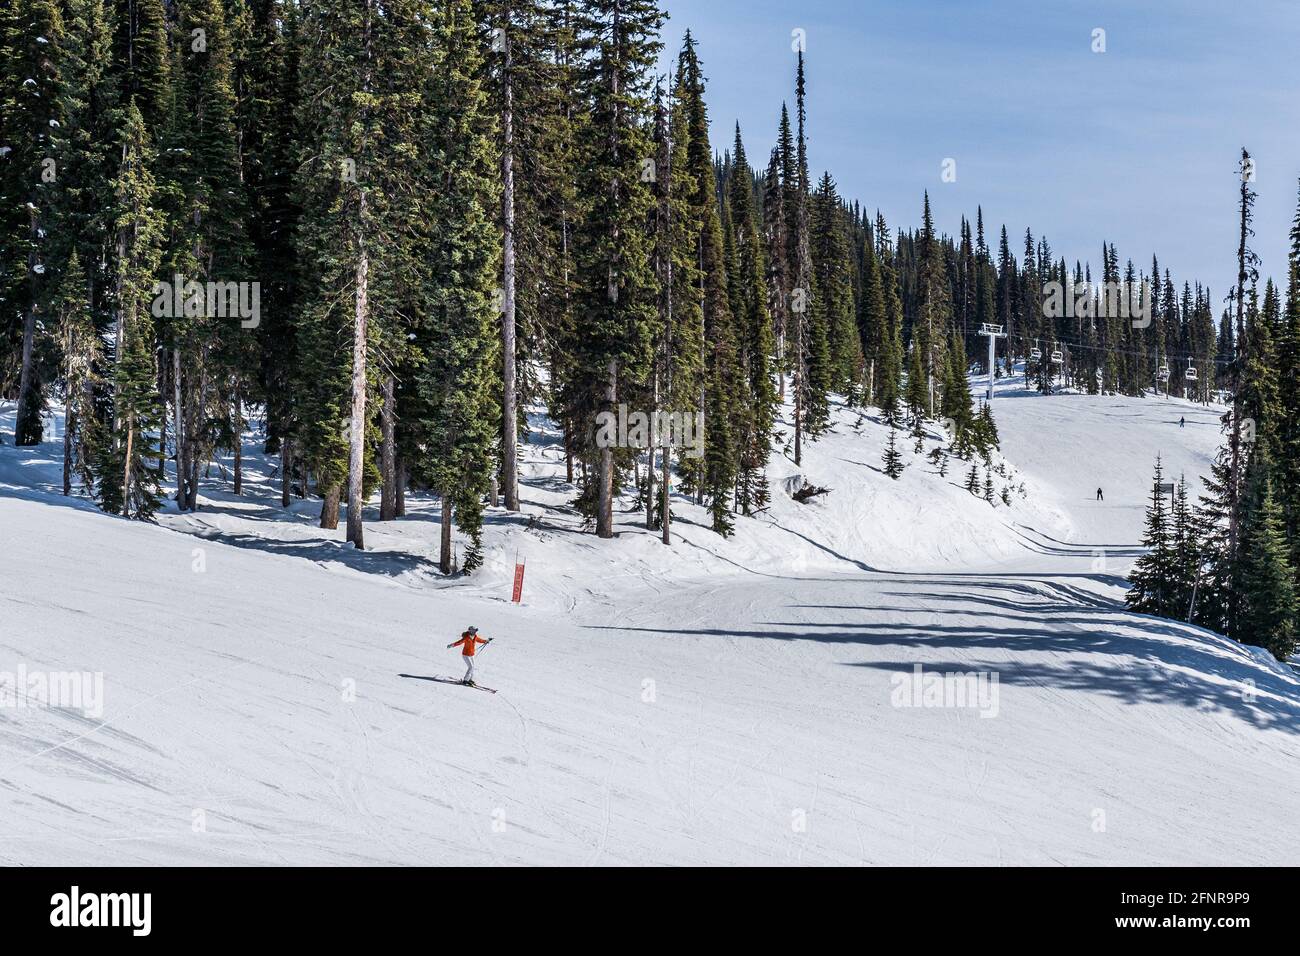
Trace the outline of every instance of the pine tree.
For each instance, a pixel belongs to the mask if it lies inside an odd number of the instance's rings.
[[[596,467],[594,512],[597,535],[611,538],[616,475],[614,449],[595,447],[594,426],[598,412],[614,413],[621,385],[642,381],[647,373],[658,292],[651,260],[651,242],[645,228],[654,199],[642,175],[642,162],[654,153],[648,134],[650,109],[646,74],[660,51],[657,33],[665,17],[651,0],[591,0],[581,10],[579,33],[586,53],[579,80],[591,113],[583,128],[578,191],[586,204],[586,215],[575,231],[577,273],[576,312],[584,317],[574,361],[581,391],[575,391],[569,414],[573,421],[590,423],[582,454]]]
[[[519,424],[523,421],[520,400],[530,392],[527,357],[543,339],[542,310],[551,285],[562,279],[552,267],[562,256],[561,239],[548,212],[554,197],[566,193],[561,168],[564,162],[564,104],[560,86],[561,72],[551,56],[564,38],[551,9],[537,0],[492,0],[484,5],[493,34],[489,94],[493,111],[498,118],[497,137],[500,158],[502,258],[501,310],[502,398],[501,482],[507,510],[519,511],[517,448]]]
[[[112,53],[112,31],[103,0],[73,0],[68,5],[67,29],[62,61],[63,105],[67,134],[59,179],[59,226],[52,238],[62,240],[57,254],[65,280],[70,256],[75,252],[85,273],[87,296],[94,328],[102,334],[114,324],[112,296],[113,276],[97,264],[111,265],[114,257],[113,197],[112,184],[121,156],[119,91],[117,72]],[[102,420],[110,378],[106,370],[107,355],[98,360],[94,378],[95,400]]]
[[[896,427],[890,427],[888,443],[883,459],[884,471],[887,476],[896,480],[900,477],[905,467],[902,454],[897,447],[897,431]]]
[[[1169,610],[1169,617],[1184,619],[1189,615],[1193,594],[1197,587],[1200,574],[1201,547],[1194,513],[1189,503],[1188,485],[1185,477],[1181,477],[1176,487],[1171,513],[1173,546],[1172,565],[1172,585],[1173,603]]]
[[[654,234],[655,275],[659,288],[654,340],[656,406],[672,414],[687,415],[698,409],[704,358],[704,322],[702,302],[698,292],[701,279],[697,252],[699,225],[691,213],[695,182],[688,169],[689,130],[680,77],[673,87],[672,104],[665,104],[661,93],[656,104],[656,158]],[[661,472],[657,510],[662,542],[671,543],[671,496],[673,451],[665,436],[660,462]],[[680,466],[684,478],[698,482],[694,458],[684,458]]]
[[[917,293],[919,313],[914,333],[916,343],[921,350],[921,362],[926,381],[926,413],[932,417],[936,410],[935,387],[944,362],[943,352],[952,321],[952,309],[949,280],[946,272],[944,256],[934,229],[927,191],[924,198],[922,231],[918,239],[920,246]]]
[[[1284,316],[1278,339],[1278,387],[1279,415],[1276,453],[1279,483],[1284,492],[1280,497],[1291,563],[1300,570],[1300,495],[1294,492],[1300,488],[1300,200],[1298,204],[1290,232],[1290,246],[1288,256],[1288,281]]]
[[[953,444],[956,448],[965,449],[970,445],[971,437],[970,433],[975,421],[963,341],[955,331],[949,344],[942,393],[941,416],[951,423]]]
[[[165,127],[171,108],[172,91],[171,62],[167,47],[167,20],[163,0],[111,0],[113,8],[112,22],[114,29],[112,45],[112,62],[121,75],[117,84],[124,103],[135,102],[146,128],[156,142]]]
[[[1274,496],[1271,467],[1260,467],[1256,469],[1255,487],[1251,492],[1256,501],[1243,520],[1243,549],[1240,569],[1237,577],[1241,595],[1241,608],[1238,629],[1239,639],[1244,643],[1266,648],[1280,661],[1288,661],[1296,650],[1296,626],[1297,600],[1295,588],[1295,572],[1288,559],[1281,509]]]
[[[810,227],[813,265],[820,312],[825,326],[829,387],[849,395],[851,400],[861,378],[862,350],[854,315],[852,268],[845,215],[835,182],[829,173],[824,173],[812,198]]]
[[[101,437],[95,401],[95,394],[103,358],[102,342],[94,327],[90,305],[87,279],[75,249],[66,266],[58,292],[51,304],[52,311],[57,320],[57,334],[62,357],[63,402],[65,411],[64,432],[63,495],[71,495],[73,476],[77,477],[84,491],[93,492],[95,485],[93,466],[99,458]]]
[[[737,407],[737,341],[728,286],[724,231],[718,209],[716,180],[709,141],[702,72],[692,37],[688,31],[677,63],[689,138],[686,174],[694,183],[690,212],[700,224],[698,253],[705,340],[705,366],[703,404],[705,416],[705,442],[704,471],[699,491],[709,500],[713,531],[723,535],[731,533],[730,511],[731,493],[736,477],[742,436],[735,434],[734,420]]]
[[[804,57],[801,50],[798,54],[796,78],[797,133],[792,143],[788,119],[783,107],[780,141],[783,154],[783,181],[786,191],[786,209],[790,217],[789,238],[791,289],[791,322],[793,327],[792,359],[795,383],[795,463],[801,464],[804,433],[814,438],[827,427],[829,420],[829,391],[832,386],[832,369],[829,333],[826,314],[820,303],[812,254],[811,225],[811,203],[807,155]]]
[[[429,117],[430,103],[437,102],[437,114],[474,130],[478,111],[456,100],[435,101],[424,87],[433,80],[431,34],[463,48],[469,4],[453,3],[441,9],[433,29],[423,0],[354,4],[325,0],[310,7],[302,33],[314,39],[304,54],[300,128],[308,146],[297,182],[303,210],[298,236],[303,296],[298,322],[302,454],[322,496],[321,527],[335,528],[345,487],[349,503],[347,536],[356,548],[363,548],[362,506],[381,477],[374,461],[376,372],[370,355],[378,343],[392,340],[412,304],[410,288],[426,268],[420,231],[429,226],[428,196],[433,191],[422,125]],[[476,46],[466,71],[477,70],[482,58]],[[466,150],[481,146],[477,136],[466,134]],[[464,267],[472,276],[477,258]],[[467,297],[477,293],[468,279]],[[484,198],[471,188],[472,202]]]
[[[914,339],[910,350],[906,392],[906,402],[913,428],[919,430],[924,419],[928,400],[927,388],[920,343]]]
[[[1145,552],[1136,562],[1130,576],[1131,587],[1126,596],[1126,605],[1133,611],[1172,618],[1177,612],[1176,594],[1176,541],[1169,526],[1169,518],[1162,489],[1163,471],[1161,460],[1157,455],[1150,501],[1146,514],[1146,529],[1143,541]]]
[[[862,244],[862,278],[857,310],[857,326],[865,370],[866,401],[880,408],[884,397],[883,379],[886,373],[889,325],[885,309],[885,299],[880,265],[871,236],[866,235]]]
[[[758,230],[759,214],[753,199],[753,171],[749,166],[739,129],[737,125],[730,195],[731,215],[737,262],[731,287],[736,303],[733,313],[738,331],[740,367],[747,386],[748,428],[743,438],[740,458],[741,480],[740,506],[745,514],[765,507],[769,498],[765,472],[776,414],[777,396],[772,366],[776,345],[770,313],[763,245]]]
[[[58,164],[64,160],[62,53],[64,30],[59,5],[55,0],[16,0],[2,39],[7,66],[0,104],[5,116],[6,174],[0,184],[5,199],[7,228],[3,246],[5,259],[0,276],[11,275],[7,298],[22,316],[20,375],[14,444],[33,445],[42,442],[46,397],[38,353],[40,318],[48,299],[49,235],[57,230],[54,222],[58,189]]]
[[[298,6],[281,0],[266,0],[247,9],[247,39],[235,38],[233,45],[238,112],[237,122],[246,199],[251,271],[260,281],[261,316],[257,328],[251,331],[256,343],[255,381],[250,384],[250,396],[265,408],[267,436],[266,453],[280,455],[281,503],[288,507],[296,468],[295,437],[299,430],[294,375],[299,362],[294,320],[299,264],[294,240],[301,213],[294,190],[294,170],[297,163],[300,40]]]
[[[1243,395],[1242,382],[1243,350],[1247,348],[1245,309],[1247,286],[1253,285],[1257,272],[1258,258],[1248,245],[1253,217],[1253,204],[1257,195],[1251,187],[1253,179],[1253,161],[1244,147],[1241,154],[1240,182],[1238,268],[1237,282],[1234,290],[1236,323],[1233,339],[1239,349],[1233,360],[1233,410],[1224,418],[1228,435],[1228,470],[1224,487],[1227,498],[1228,543],[1229,561],[1236,561],[1240,538],[1240,504],[1245,468],[1245,455],[1242,447]]]
[[[790,298],[787,217],[785,206],[785,192],[782,186],[782,154],[779,146],[772,151],[764,182],[762,210],[767,272],[766,277],[774,339],[774,370],[777,377],[778,401],[784,404],[786,375],[788,370],[787,342]]]
[[[970,438],[969,445],[971,449],[986,458],[995,450],[999,448],[1000,442],[998,431],[989,403],[983,402],[970,431]]]
[[[1228,449],[1223,447],[1211,466],[1209,475],[1203,477],[1204,492],[1200,495],[1194,513],[1194,521],[1200,541],[1200,564],[1199,579],[1191,617],[1192,623],[1236,637],[1238,595],[1232,585],[1234,567],[1229,547],[1227,490],[1229,469]]]
[[[417,313],[427,317],[414,332],[425,359],[417,374],[417,401],[410,424],[422,456],[413,463],[413,475],[438,493],[443,503],[439,567],[445,574],[452,571],[451,521],[470,539],[462,569],[470,572],[481,563],[482,500],[493,474],[491,457],[500,413],[498,380],[485,372],[499,361],[496,300],[501,241],[493,212],[499,201],[493,144],[494,124],[482,77],[482,55],[469,1],[445,4],[435,22],[439,56],[424,98],[429,169],[436,174],[427,202],[426,260],[429,266],[427,297]]]
[[[104,510],[143,520],[151,520],[158,506],[159,476],[154,464],[159,456],[154,444],[161,419],[154,369],[155,328],[150,308],[153,297],[154,277],[161,257],[162,217],[155,207],[156,183],[150,168],[155,156],[140,112],[132,100],[127,109],[121,166],[114,182],[115,206],[114,226],[117,234],[114,270],[117,280],[115,297],[118,321],[113,380],[113,438],[102,446],[99,465],[98,498]]]
[[[246,232],[248,213],[236,124],[237,100],[234,84],[232,44],[221,0],[201,0],[183,9],[180,26],[183,39],[172,71],[176,79],[176,117],[168,176],[175,185],[176,197],[169,262],[174,282],[221,283],[248,282],[251,253]],[[177,500],[183,510],[197,508],[199,471],[217,446],[235,450],[238,471],[242,413],[235,398],[247,392],[246,374],[256,363],[255,338],[242,328],[240,315],[222,315],[225,303],[208,301],[206,296],[188,296],[183,315],[167,310],[165,336],[171,349],[176,431],[182,438],[177,447]]]
[[[892,422],[899,420],[903,385],[903,370],[905,355],[902,343],[903,316],[896,271],[892,263],[892,251],[888,241],[889,229],[882,215],[877,214],[875,231],[876,257],[881,273],[881,286],[884,299],[884,325],[882,329],[881,365],[878,406],[886,420]]]
[[[1018,306],[1018,295],[1017,264],[1010,251],[1006,228],[1004,224],[1001,229],[996,277],[996,324],[1002,325],[1007,338],[1008,344],[1012,341],[1013,330]],[[1006,352],[1006,374],[1010,376],[1012,369],[1012,347],[1008,345]]]
[[[1243,455],[1249,456],[1255,444],[1267,443],[1270,455],[1276,450],[1283,412],[1281,403],[1277,353],[1274,339],[1280,324],[1280,304],[1271,279],[1267,283],[1262,307],[1256,307],[1256,296],[1253,289],[1248,297],[1247,318],[1247,342],[1241,375],[1239,406],[1241,410]]]

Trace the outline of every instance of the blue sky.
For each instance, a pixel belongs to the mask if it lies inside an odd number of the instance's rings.
[[[1103,240],[1115,242],[1120,256],[1148,269],[1153,250],[1176,281],[1202,279],[1220,301],[1235,278],[1236,161],[1243,144],[1257,159],[1256,250],[1263,260],[1260,274],[1285,283],[1287,236],[1296,205],[1300,160],[1300,0],[786,0],[663,0],[671,18],[664,28],[665,68],[690,27],[704,65],[715,150],[729,146],[734,123],[740,121],[751,163],[767,163],[782,100],[793,101],[792,29],[806,31],[810,159],[815,179],[829,168],[845,196],[882,211],[893,227],[919,223],[923,190],[929,190],[938,228],[951,234],[982,203],[991,244],[1005,222],[1018,259],[1026,226],[1047,237],[1056,255],[1097,262]],[[941,181],[941,163],[956,159],[956,182]],[[1093,53],[1093,30],[1105,29],[1105,53]]]

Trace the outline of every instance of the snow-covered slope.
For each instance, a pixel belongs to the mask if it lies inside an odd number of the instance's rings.
[[[310,502],[283,513],[251,440],[248,494],[237,500],[215,469],[198,515],[164,514],[159,528],[113,519],[52,494],[60,450],[0,448],[0,670],[103,672],[103,712],[0,706],[0,861],[10,863],[1008,863],[1295,863],[1300,832],[1293,810],[1300,774],[1300,682],[1293,671],[1209,632],[1123,612],[1119,583],[1136,555],[1152,460],[1161,452],[1170,475],[1203,473],[1218,441],[1214,411],[1176,401],[1029,395],[1008,383],[994,402],[1006,459],[1011,508],[970,497],[956,463],[945,479],[905,445],[908,469],[897,483],[879,473],[885,429],[841,409],[834,433],[809,448],[802,470],[774,455],[772,507],[724,542],[707,530],[705,512],[683,502],[673,547],[641,529],[629,499],[612,543],[579,533],[557,446],[540,421],[527,455],[524,516],[489,515],[489,565],[469,580],[444,581],[434,572],[437,510],[417,496],[405,520],[368,526],[365,553],[316,528]],[[981,706],[905,706],[914,669],[981,675]],[[480,658],[479,678],[496,696],[425,679],[460,674],[459,657],[444,647],[469,623],[498,639]],[[832,492],[798,505],[782,490],[798,475]],[[507,602],[515,553],[528,561],[524,605]]]

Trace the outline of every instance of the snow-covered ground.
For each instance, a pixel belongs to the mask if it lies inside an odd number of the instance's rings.
[[[705,511],[679,501],[676,543],[665,548],[625,500],[614,542],[580,532],[555,435],[539,419],[525,457],[524,514],[489,513],[487,566],[467,580],[436,574],[437,507],[416,495],[404,520],[368,524],[365,553],[316,528],[312,501],[281,511],[271,469],[250,435],[247,492],[238,499],[215,467],[196,515],[162,514],[159,528],[112,518],[57,494],[60,447],[12,448],[12,408],[0,408],[0,671],[103,673],[102,715],[70,708],[0,707],[0,862],[23,864],[137,863],[716,864],[1275,864],[1300,862],[1300,679],[1293,670],[1212,633],[1123,611],[1121,582],[1137,554],[1154,455],[1162,454],[1168,476],[1204,474],[1219,440],[1215,411],[1175,400],[1031,395],[1012,380],[994,400],[1012,506],[972,498],[956,461],[943,479],[903,442],[908,468],[897,483],[880,473],[886,429],[841,408],[832,434],[808,447],[803,469],[774,454],[771,508],[724,541],[708,531]],[[498,640],[479,659],[479,678],[496,696],[426,679],[460,674],[459,655],[444,648],[469,623]],[[953,707],[907,697],[913,681],[970,673],[984,696]],[[515,555],[528,562],[523,605],[508,602]],[[801,505],[785,492],[802,478],[832,490]]]

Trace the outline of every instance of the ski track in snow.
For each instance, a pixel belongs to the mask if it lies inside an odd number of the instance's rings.
[[[879,472],[887,432],[876,419],[838,408],[831,434],[808,446],[802,469],[777,452],[769,468],[772,504],[725,541],[708,531],[708,512],[678,497],[673,546],[663,547],[628,497],[619,504],[615,542],[581,533],[554,428],[537,415],[521,461],[523,516],[488,509],[486,565],[467,580],[436,575],[437,503],[412,494],[406,519],[367,523],[365,553],[317,527],[312,501],[280,509],[274,465],[248,436],[243,497],[212,467],[198,514],[162,513],[157,527],[118,520],[58,494],[60,443],[12,448],[12,404],[0,403],[1,670],[103,672],[104,715],[49,708],[0,706],[0,861],[11,864],[840,864],[1295,864],[1300,830],[1292,808],[1300,779],[1300,682],[1295,671],[1213,633],[1124,611],[1122,581],[1137,556],[1154,455],[1197,485],[1220,441],[1216,410],[1172,399],[1029,395],[1016,380],[1001,383],[995,407],[1010,484],[1027,489],[1009,508],[969,496],[959,461],[942,477],[905,442],[906,472],[894,483]],[[893,678],[920,664],[929,672],[987,672],[998,677],[998,712],[892,706]],[[496,696],[399,676],[444,674],[459,665],[445,644],[471,622],[498,640],[478,664]],[[523,605],[507,601],[516,552],[528,562]],[[800,506],[784,490],[805,479],[832,491]]]

